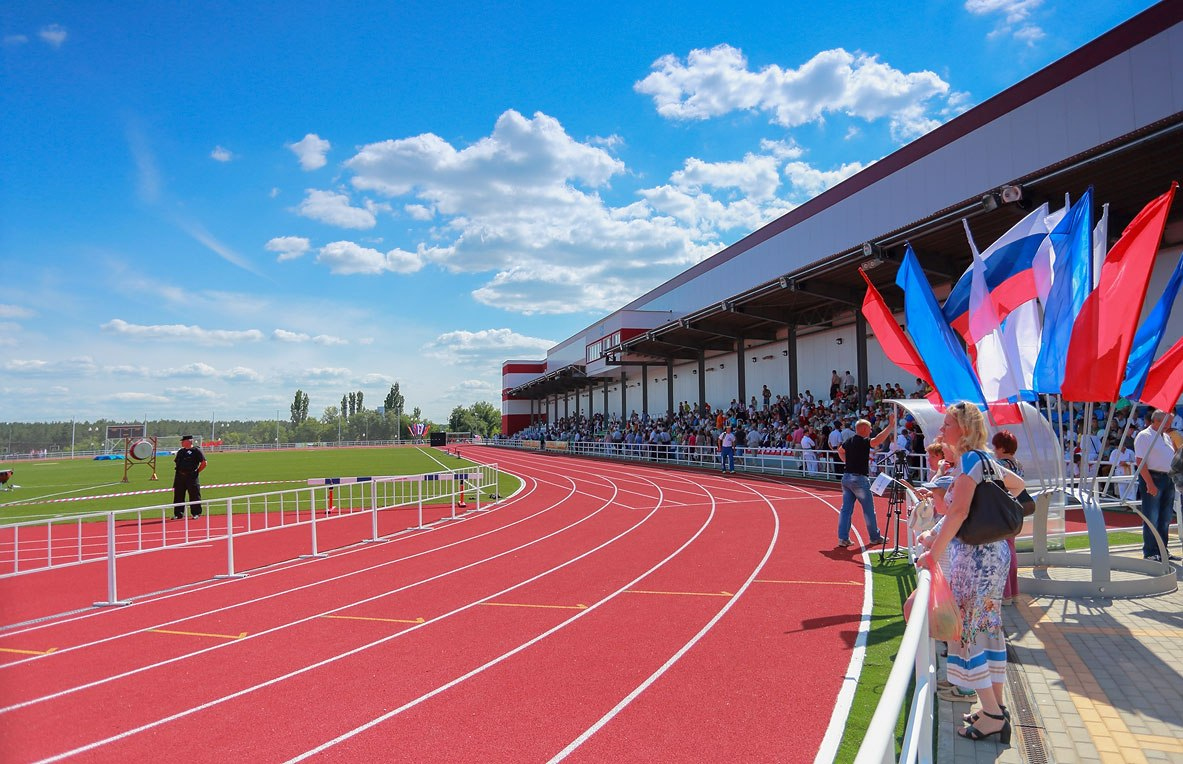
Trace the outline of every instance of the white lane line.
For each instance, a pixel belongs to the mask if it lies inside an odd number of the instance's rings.
[[[403,705],[287,761],[288,764],[305,760],[322,752],[404,712],[450,689],[525,650],[598,609],[662,567],[683,551],[701,535],[714,519],[716,512],[712,509],[700,527],[691,537],[664,559],[622,587],[581,611],[528,641],[443,685],[408,702]],[[641,522],[647,521],[662,505],[660,500],[658,505]],[[612,539],[595,549],[589,550],[589,554],[616,540]],[[641,523],[624,532],[629,533]],[[660,493],[662,487],[655,485]]]
[[[434,623],[475,607],[485,601],[499,597],[574,563],[583,558],[592,554],[622,538],[635,530],[648,521],[658,511],[656,507],[636,523],[616,536],[591,549],[552,568],[477,601],[469,603],[446,613],[414,626],[290,672],[221,697],[117,734],[41,760],[37,764],[45,764],[74,756],[127,738],[144,731],[149,730],[292,678],[380,645]],[[516,551],[561,532],[557,531],[518,547],[488,558],[494,559]],[[405,706],[403,710],[422,701],[467,678],[467,675]],[[573,621],[598,607],[607,598],[578,614],[566,623]],[[515,653],[553,632],[556,628],[516,649]],[[199,652],[204,652],[231,644],[240,644],[252,638],[248,637],[233,643],[227,643]],[[456,569],[457,571],[472,567],[485,561],[480,561]],[[611,505],[610,502],[593,513],[589,518]],[[692,539],[697,537],[706,526],[704,525]],[[432,578],[440,578],[448,574],[442,574]],[[320,749],[327,748],[330,744],[324,744]],[[505,659],[513,652],[501,657]],[[328,612],[336,612],[339,608]]]
[[[522,545],[448,571],[390,590],[319,613],[254,633],[240,642],[244,642],[304,623],[349,608],[401,592],[509,554],[563,532],[591,518],[609,505],[549,534]],[[0,714],[5,713],[87,689],[203,654],[228,645],[222,644],[174,657],[43,696],[20,702],[0,709]],[[297,587],[203,613],[169,621],[150,628],[177,624],[210,614],[221,613],[246,604],[251,604],[314,587],[327,582],[344,579],[364,571],[353,571],[331,578],[323,579]],[[400,561],[411,559],[475,539],[496,531],[490,531],[483,534],[404,557]],[[90,644],[98,644],[141,633],[148,629],[139,629],[124,634],[95,641]],[[365,572],[381,568],[399,561],[389,561],[366,568]],[[4,665],[9,666],[45,656],[34,657]],[[56,651],[54,655],[80,648],[80,646]],[[552,506],[535,514],[551,511]],[[516,522],[522,522],[532,516],[528,516]]]
[[[366,573],[390,564],[394,564],[412,558],[403,557],[299,587],[277,591],[262,597],[160,623],[156,627],[172,625],[191,619],[219,613],[237,607],[252,604],[321,583],[334,581],[356,574]],[[119,609],[97,609],[72,617],[35,624],[25,628],[8,631],[0,629],[0,636],[6,637],[46,629],[87,619],[115,615],[124,612]],[[212,588],[233,584],[233,581],[218,581],[192,587],[148,600],[143,600],[144,604],[153,604],[206,591]],[[553,506],[483,533],[418,553],[420,555],[443,549],[491,534],[525,521],[553,508]],[[530,478],[530,486],[499,502],[493,511],[502,511],[527,498],[535,492],[542,481]],[[257,581],[268,575],[281,574],[305,565],[316,564],[316,559],[275,567],[252,575],[252,580]],[[62,654],[139,633],[137,630],[62,649]],[[335,552],[332,556],[337,559],[374,550],[374,546],[358,546]],[[417,533],[400,532],[395,541],[403,541],[425,535],[428,531]],[[0,669],[27,663],[26,659],[0,665]],[[548,485],[560,486],[560,483],[547,481]],[[570,493],[560,501],[566,501]]]
[[[773,533],[763,557],[744,583],[738,588],[733,597],[728,598],[726,604],[688,641],[662,665],[610,710],[550,760],[550,764],[564,760],[629,705],[673,666],[709,632],[740,599],[767,563],[773,551],[779,535],[779,516],[775,508],[767,498],[760,496],[768,506],[772,514],[774,522]],[[760,495],[748,486],[743,486],[758,496]]]

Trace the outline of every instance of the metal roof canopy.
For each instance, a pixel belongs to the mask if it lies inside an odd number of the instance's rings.
[[[808,265],[623,342],[611,355],[622,366],[698,359],[698,353],[735,353],[738,340],[774,341],[783,327],[795,326],[801,336],[853,323],[866,290],[857,268],[870,263],[867,273],[890,307],[897,311],[903,308],[903,293],[893,283],[907,243],[911,244],[932,285],[952,284],[972,263],[961,219],[968,220],[977,245],[983,250],[1035,207],[1047,201],[1053,210],[1063,205],[1066,193],[1077,199],[1092,184],[1096,205],[1109,203],[1110,246],[1145,204],[1164,192],[1183,170],[1183,115],[1183,111],[1148,127],[1009,183],[1022,188],[1022,202],[1002,203],[999,188],[983,189],[980,196],[964,200],[849,250],[831,253]],[[583,365],[571,365],[513,389],[512,394],[542,397],[601,384],[604,378],[586,377]],[[1170,213],[1164,246],[1183,241],[1183,204],[1176,203]],[[576,370],[561,384],[545,382],[568,369]]]

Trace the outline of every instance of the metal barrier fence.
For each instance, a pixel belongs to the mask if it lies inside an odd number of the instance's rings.
[[[547,441],[544,449],[538,440],[505,440],[493,439],[485,441],[483,445],[534,451],[540,450],[577,455],[688,466],[721,467],[720,452],[717,446],[690,446],[679,444],[631,444],[595,441]],[[735,466],[739,471],[837,481],[842,476],[839,468],[841,461],[836,451],[821,449],[736,447],[735,452]],[[890,469],[895,455],[890,452],[878,452],[872,455],[871,475]],[[906,457],[909,472],[919,476],[926,473],[926,458],[922,455],[908,453]]]
[[[856,764],[886,764],[894,762],[930,764],[933,760],[933,735],[936,670],[935,642],[929,637],[928,603],[931,593],[931,573],[926,569],[920,569],[911,612],[892,668],[855,759]],[[898,757],[895,742],[895,730],[905,702],[909,702],[908,717]],[[908,691],[910,683],[912,687],[910,698]]]
[[[126,604],[118,598],[117,560],[160,550],[190,548],[198,544],[226,542],[225,572],[216,577],[241,577],[235,567],[235,539],[287,528],[308,527],[308,557],[322,557],[317,526],[337,519],[370,515],[369,535],[336,539],[337,546],[367,541],[379,541],[378,517],[383,510],[417,508],[417,524],[409,529],[424,528],[424,505],[451,508],[442,519],[457,519],[457,510],[483,511],[482,500],[495,495],[500,474],[496,462],[415,475],[310,479],[307,487],[213,499],[202,499],[202,514],[173,521],[173,503],[0,525],[0,578],[103,561],[107,562],[107,599],[96,606]],[[474,506],[466,506],[469,496]]]

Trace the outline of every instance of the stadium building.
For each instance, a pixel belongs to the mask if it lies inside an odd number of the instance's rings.
[[[864,268],[893,310],[902,311],[903,295],[893,282],[907,242],[913,247],[940,301],[972,259],[961,220],[966,219],[978,246],[984,249],[1042,202],[1059,209],[1068,194],[1074,200],[1092,186],[1097,208],[1109,204],[1109,246],[1147,202],[1165,192],[1183,173],[1183,2],[1166,0],[881,160],[551,348],[543,360],[509,360],[503,363],[502,433],[511,435],[536,422],[552,422],[565,416],[673,411],[680,402],[719,404],[760,398],[763,386],[792,398],[807,390],[825,400],[832,370],[852,371],[861,390],[876,383],[899,383],[910,393],[917,386],[885,358],[859,310],[866,288],[857,270]],[[1158,255],[1143,313],[1160,295],[1183,247],[1183,204],[1175,200]],[[1169,323],[1162,347],[1169,347],[1183,332],[1183,309]]]

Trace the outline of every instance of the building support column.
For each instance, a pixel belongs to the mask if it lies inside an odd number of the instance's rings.
[[[697,365],[698,389],[698,401],[699,411],[701,412],[706,404],[705,377],[705,352],[700,350],[698,354]]]
[[[790,399],[790,406],[797,400],[799,393],[799,375],[797,329],[796,325],[788,326],[788,344],[787,348],[789,397]]]
[[[667,371],[667,388],[668,400],[667,417],[672,419],[674,412],[675,399],[674,382],[674,366],[672,357],[667,359],[666,369]]]
[[[737,373],[738,397],[740,405],[746,408],[747,404],[746,383],[746,341],[742,335],[736,339],[736,356],[738,368]]]
[[[867,346],[868,334],[866,321],[862,311],[855,311],[857,382],[859,391],[858,396],[860,406],[868,388],[868,369]]]

